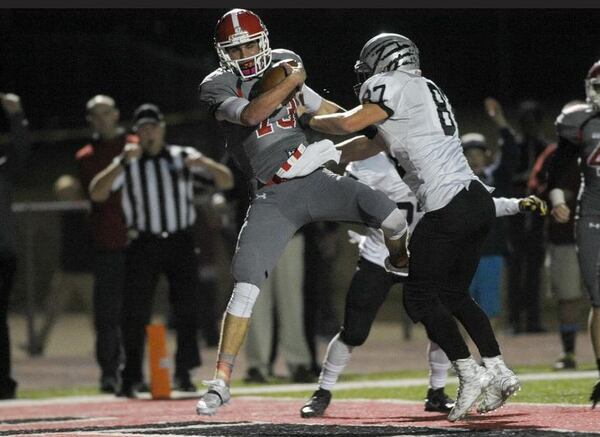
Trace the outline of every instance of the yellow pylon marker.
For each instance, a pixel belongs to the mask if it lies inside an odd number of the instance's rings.
[[[151,394],[153,399],[169,399],[171,394],[170,371],[170,364],[169,357],[167,353],[166,338],[166,330],[164,324],[151,324],[146,326],[149,354],[150,374]]]

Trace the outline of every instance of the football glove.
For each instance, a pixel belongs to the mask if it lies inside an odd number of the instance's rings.
[[[547,203],[543,200],[534,195],[531,195],[519,201],[519,210],[522,212],[537,212],[541,216],[546,216],[548,208],[547,207]]]

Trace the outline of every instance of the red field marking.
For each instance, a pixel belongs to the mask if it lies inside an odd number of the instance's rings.
[[[195,400],[159,401],[114,399],[100,402],[65,403],[60,400],[53,403],[38,404],[34,402],[23,404],[0,403],[0,422],[19,419],[35,419],[65,417],[77,417],[81,419],[58,422],[45,422],[0,424],[0,435],[6,435],[10,432],[41,430],[64,430],[60,435],[69,436],[77,434],[77,430],[88,429],[85,435],[92,436],[128,435],[127,430],[94,432],[95,427],[124,427],[164,423],[179,423],[190,426],[194,424],[237,422],[288,423],[338,425],[380,425],[404,427],[408,426],[455,429],[536,430],[562,430],[600,433],[600,410],[592,410],[586,406],[572,406],[509,404],[500,410],[484,416],[474,416],[469,420],[456,423],[449,423],[443,414],[425,412],[421,403],[404,403],[389,401],[333,401],[326,417],[315,419],[301,419],[298,412],[304,400],[288,400],[244,397],[233,399],[232,403],[219,411],[218,415],[211,417],[200,417],[195,414]]]

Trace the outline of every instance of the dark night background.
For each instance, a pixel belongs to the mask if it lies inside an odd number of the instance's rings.
[[[127,10],[0,10],[0,92],[17,92],[21,96],[33,130],[39,131],[28,174],[18,188],[17,199],[43,199],[50,195],[50,184],[61,172],[74,172],[73,154],[86,140],[86,131],[65,130],[85,127],[84,106],[87,99],[99,92],[115,96],[126,122],[136,106],[146,101],[158,103],[166,114],[179,114],[169,132],[172,140],[198,147],[219,158],[221,140],[210,123],[197,111],[196,90],[200,80],[217,66],[212,40],[215,22],[227,9]],[[355,102],[351,87],[355,81],[352,67],[364,42],[381,31],[401,33],[413,39],[420,49],[423,73],[443,89],[453,104],[462,133],[476,129],[493,133],[490,123],[483,118],[481,101],[488,95],[496,96],[503,103],[510,118],[514,119],[514,108],[521,98],[539,99],[547,109],[548,131],[552,136],[551,122],[564,103],[575,98],[584,98],[583,79],[591,64],[600,57],[600,12],[596,10],[440,10],[303,9],[299,10],[255,9],[269,28],[272,48],[284,47],[295,51],[303,57],[311,86],[342,105],[353,106]],[[7,126],[3,117],[0,128],[5,131]]]

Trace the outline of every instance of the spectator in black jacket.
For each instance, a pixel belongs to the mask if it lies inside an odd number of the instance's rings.
[[[494,156],[493,152],[483,135],[476,133],[468,133],[461,137],[465,155],[475,174],[485,183],[496,188],[492,194],[495,197],[510,197],[512,181],[512,177],[518,162],[518,150],[514,142],[503,141],[501,147]],[[497,218],[484,244],[480,261],[476,272],[470,287],[470,292],[473,297],[486,313],[490,319],[497,317],[501,309],[501,301],[500,286],[506,248],[505,236],[506,218]],[[487,98],[484,103],[487,112],[490,117],[501,129],[502,139],[506,135],[507,125],[501,106],[495,99]]]
[[[16,271],[15,220],[11,208],[13,187],[16,176],[23,168],[30,149],[30,145],[27,124],[19,96],[12,94],[6,94],[0,93],[0,103],[10,122],[10,141],[6,144],[0,144],[0,399],[11,399],[16,397],[17,382],[11,377],[11,366],[9,332],[7,317],[10,295]]]

